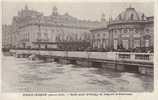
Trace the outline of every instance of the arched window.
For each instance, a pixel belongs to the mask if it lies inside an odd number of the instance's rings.
[[[133,20],[134,15],[132,13],[130,17],[131,17],[131,20]]]

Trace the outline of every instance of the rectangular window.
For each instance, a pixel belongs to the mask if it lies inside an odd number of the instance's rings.
[[[134,48],[139,47],[140,47],[140,40],[134,40]]]
[[[127,40],[122,40],[123,48],[128,49],[129,47],[129,41]]]
[[[149,47],[149,43],[150,45],[149,41],[150,40],[145,40],[145,47]]]
[[[114,40],[114,49],[117,49],[118,43],[118,41],[116,40]]]

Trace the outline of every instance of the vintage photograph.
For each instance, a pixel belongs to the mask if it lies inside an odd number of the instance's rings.
[[[154,92],[154,12],[154,2],[143,2],[139,3],[133,2],[62,2],[12,2],[2,1],[1,7],[2,11],[2,54],[1,58],[2,66],[1,68],[2,92],[5,93],[41,92],[59,93],[60,92],[135,92]]]

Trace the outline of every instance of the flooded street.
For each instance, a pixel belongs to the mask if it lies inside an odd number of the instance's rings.
[[[101,68],[89,67],[84,67],[70,64],[66,65],[62,64],[59,64],[55,62],[48,63],[37,61],[31,61],[26,58],[17,58],[10,56],[3,56],[2,59],[2,91],[5,92],[113,92],[117,91],[130,92],[151,92],[153,89],[153,78],[150,76],[145,76],[137,74],[125,72],[118,72],[106,69]]]

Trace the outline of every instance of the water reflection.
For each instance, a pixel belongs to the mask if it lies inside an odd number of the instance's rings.
[[[121,72],[117,72],[109,69],[98,68],[94,67],[84,67],[76,65],[69,64],[67,65],[59,64],[55,62],[49,63],[47,63],[39,61],[31,61],[27,59],[21,58],[16,58],[8,56],[3,56],[2,59],[2,91],[7,92],[77,92],[112,92],[116,91],[133,92],[149,92],[153,90],[153,81],[152,77],[144,76],[139,75],[134,73]]]

